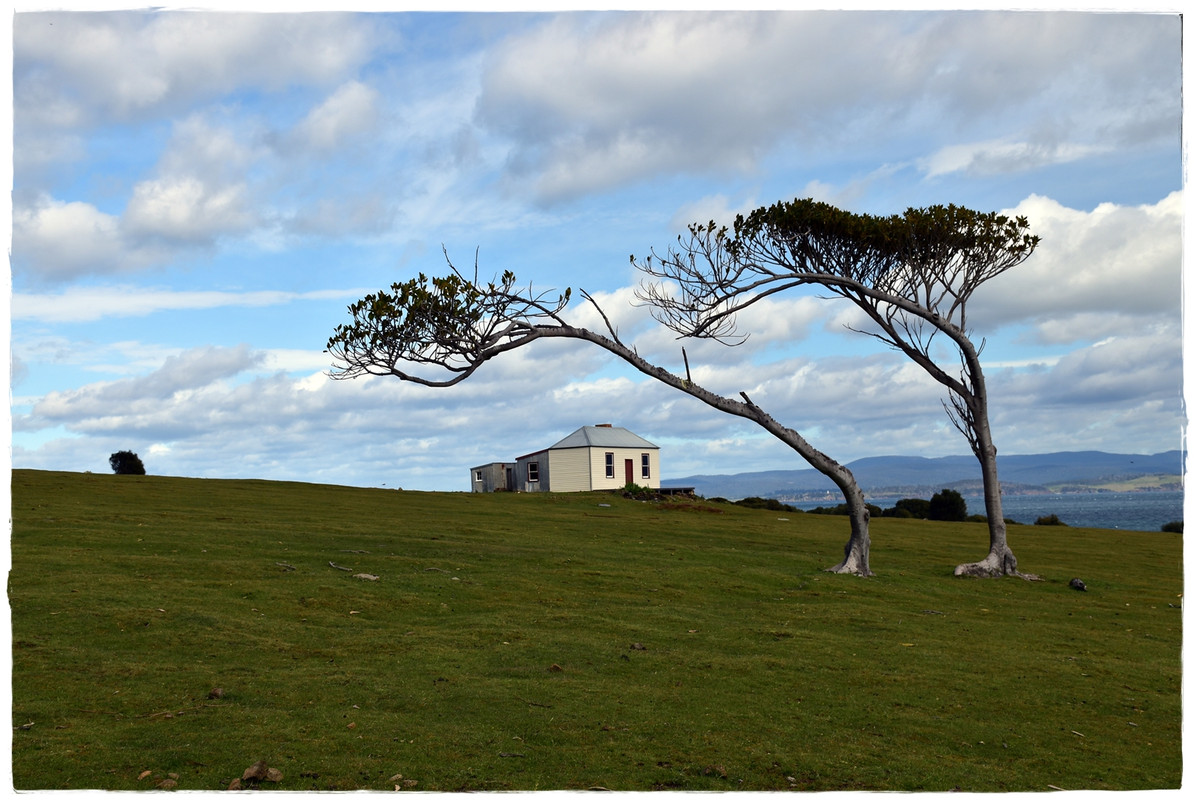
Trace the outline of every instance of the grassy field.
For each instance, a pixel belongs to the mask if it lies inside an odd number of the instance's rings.
[[[423,493],[279,483],[16,471],[12,486],[13,778],[17,789],[222,789],[258,759],[282,771],[281,790],[510,790],[606,788],[616,790],[1003,790],[1179,788],[1181,777],[1181,535],[1065,528],[1013,527],[1012,544],[1023,567],[1045,581],[954,579],[952,565],[984,555],[987,535],[982,525],[879,519],[872,524],[874,579],[826,574],[847,538],[846,519],[697,504],[658,505],[609,496]],[[1066,586],[1072,576],[1087,582],[1085,594]]]

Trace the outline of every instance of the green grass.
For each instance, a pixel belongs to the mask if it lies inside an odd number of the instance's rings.
[[[648,789],[727,790],[919,790],[1174,789],[1180,786],[1181,535],[1017,526],[1010,535],[1022,567],[1045,581],[954,579],[952,566],[985,554],[984,526],[885,519],[873,523],[872,580],[828,574],[847,538],[847,519],[696,504],[666,507],[602,495],[439,494],[278,483],[15,471],[12,496],[13,776],[16,789],[150,789],[172,772],[183,790],[220,790],[260,758],[284,772],[278,789],[392,790],[395,782],[420,790]],[[1088,583],[1086,594],[1067,588],[1075,575]]]

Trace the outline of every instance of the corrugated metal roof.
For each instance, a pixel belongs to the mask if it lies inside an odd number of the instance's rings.
[[[658,446],[624,428],[608,426],[585,426],[551,446],[549,450],[588,447],[613,447],[647,449],[659,449]]]

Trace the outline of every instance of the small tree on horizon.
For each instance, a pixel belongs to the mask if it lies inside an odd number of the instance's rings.
[[[144,466],[137,454],[127,450],[114,453],[110,456],[109,461],[111,467],[115,474],[122,475],[145,475],[146,471]]]

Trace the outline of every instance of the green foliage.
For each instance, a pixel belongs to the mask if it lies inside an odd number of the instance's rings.
[[[1184,529],[1184,521],[1179,520],[1166,523],[1162,525],[1161,530],[1162,532],[1175,533],[1183,533]]]
[[[967,508],[965,500],[958,491],[950,489],[942,489],[931,497],[929,502],[928,519],[940,521],[964,521],[967,517]]]
[[[919,498],[905,498],[897,501],[892,508],[886,509],[882,512],[882,516],[901,518],[929,519],[930,501]]]
[[[138,455],[130,451],[120,451],[110,455],[109,462],[111,468],[115,474],[124,475],[146,475],[146,470]]]
[[[632,482],[626,484],[622,491],[623,496],[639,500],[655,498],[659,494],[654,488],[642,486]]]
[[[850,512],[848,505],[844,503],[829,507],[819,506],[808,511],[808,513],[815,514],[839,516],[849,516]],[[879,517],[883,515],[882,509],[875,505],[867,503],[866,507],[872,518]]]
[[[774,498],[746,497],[734,502],[735,504],[747,508],[767,510],[781,512],[793,512],[798,510],[793,507],[783,503]]]
[[[1047,580],[954,580],[951,568],[987,536],[982,526],[879,518],[872,525],[879,576],[866,581],[822,571],[839,557],[849,525],[840,517],[776,516],[727,504],[708,514],[694,506],[632,502],[613,495],[424,493],[280,483],[13,471],[10,594],[12,628],[12,778],[16,789],[150,790],[155,777],[177,772],[179,790],[221,790],[259,758],[283,771],[278,790],[393,790],[396,774],[418,791],[644,790],[1003,791],[1177,789],[1182,779],[1182,544],[1180,535],[1079,529],[1023,539],[1016,551]],[[1076,573],[1099,591],[1075,592],[1065,584]]]
[[[1065,526],[1067,523],[1062,522],[1056,514],[1052,514],[1047,516],[1038,517],[1034,524],[1041,526]]]
[[[572,289],[566,289],[551,301],[517,287],[515,274],[507,269],[497,280],[484,284],[475,275],[469,279],[454,269],[447,275],[429,278],[423,273],[407,281],[392,284],[389,290],[370,294],[348,306],[351,322],[336,326],[325,347],[336,363],[333,378],[351,378],[366,374],[388,374],[428,385],[445,386],[463,379],[484,362],[509,348],[510,337],[527,334],[536,319],[554,319],[570,300]],[[413,367],[439,367],[452,377],[441,380],[419,376],[404,371]]]
[[[903,214],[883,217],[849,212],[812,199],[798,199],[758,209],[735,220],[733,237],[723,228],[721,234],[725,251],[738,259],[759,250],[773,254],[783,253],[788,264],[815,264],[838,276],[878,286],[889,284],[890,275],[909,263],[915,269],[938,271],[939,278],[946,278],[951,269],[990,271],[989,278],[1028,257],[1040,242],[1039,237],[1030,234],[1026,217],[1011,218],[994,212],[984,213],[951,204],[909,209]],[[915,279],[902,285],[900,294],[918,292]],[[710,230],[699,225],[694,234]]]

